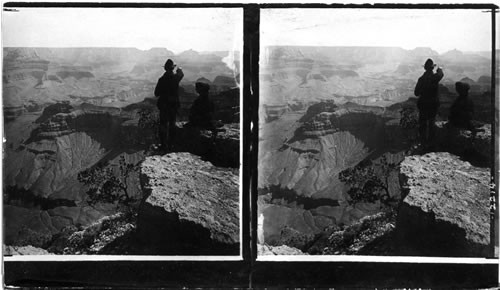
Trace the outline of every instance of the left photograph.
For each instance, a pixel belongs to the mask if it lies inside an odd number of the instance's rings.
[[[243,42],[243,8],[9,8],[2,11],[4,140],[3,145],[3,256],[37,255],[226,256],[241,256],[241,121],[241,57]]]

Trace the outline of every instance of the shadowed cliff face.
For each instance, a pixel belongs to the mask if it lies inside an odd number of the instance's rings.
[[[78,173],[102,161],[108,161],[113,170],[117,169],[119,157],[123,156],[127,163],[136,164],[144,158],[144,149],[147,145],[137,146],[123,137],[131,133],[122,129],[122,121],[135,117],[136,111],[123,111],[91,105],[80,105],[75,108],[65,102],[46,107],[41,115],[37,112],[24,115],[5,125],[7,144],[4,154],[4,184],[7,188],[4,211],[4,225],[8,225],[6,233],[6,243],[15,246],[32,245],[47,248],[61,232],[71,228],[85,227],[105,216],[116,211],[116,206],[112,204],[97,204],[91,207],[86,204],[87,188],[77,180]],[[127,181],[130,194],[135,197],[142,195],[137,173],[132,173]],[[136,135],[134,139],[141,139],[141,135]]]
[[[7,152],[4,162],[5,170],[6,174],[4,180],[5,185],[16,186],[31,190],[34,194],[46,197],[50,196],[76,200],[81,200],[83,193],[75,178],[78,172],[100,160],[106,152],[97,141],[91,138],[88,134],[75,132],[49,140],[42,140],[28,144],[23,149]]]
[[[53,199],[58,198],[80,201],[85,198],[85,191],[80,183],[76,179],[77,174],[81,171],[104,159],[111,160],[131,146],[123,136],[127,132],[120,129],[122,123],[128,116],[105,108],[82,106],[74,110],[68,105],[55,106],[46,108],[36,122],[27,126],[32,127],[23,133],[24,137],[16,136],[19,132],[12,132],[17,126],[16,122],[7,126],[7,142],[12,145],[6,151],[4,163],[6,174],[4,180],[5,184],[29,190],[35,195]],[[139,151],[139,147],[128,153],[133,155]]]
[[[297,195],[316,198],[327,198],[337,200],[344,200],[343,193],[343,186],[338,179],[338,173],[357,164],[374,151],[387,150],[391,148],[392,144],[386,144],[387,131],[386,120],[399,114],[395,112],[391,112],[378,107],[366,107],[350,103],[339,106],[326,102],[311,106],[303,116],[291,115],[289,120],[278,120],[273,124],[263,126],[260,145],[259,160],[259,187],[277,186],[295,191]],[[287,126],[282,131],[278,126]],[[394,144],[401,141],[394,139]]]
[[[313,244],[316,236],[325,230],[352,224],[364,217],[379,212],[381,205],[377,203],[367,203],[361,202],[351,205],[347,201],[347,186],[339,180],[339,173],[362,162],[371,163],[377,174],[382,174],[378,168],[379,157],[384,155],[388,163],[395,164],[401,161],[405,140],[400,128],[393,124],[399,122],[399,111],[405,104],[391,108],[358,105],[354,103],[336,104],[332,102],[322,102],[309,106],[305,113],[289,112],[278,119],[261,125],[259,149],[259,212],[262,216],[262,243],[275,246],[286,245],[305,251]],[[396,199],[399,195],[397,173],[393,172],[383,179],[387,180],[389,194]]]

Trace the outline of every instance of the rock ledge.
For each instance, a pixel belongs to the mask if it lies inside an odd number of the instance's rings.
[[[155,247],[160,247],[159,252],[163,253],[178,251],[183,254],[237,254],[239,250],[239,192],[238,187],[239,181],[237,169],[226,169],[216,167],[197,156],[189,153],[171,153],[163,156],[151,156],[146,158],[141,167],[141,184],[146,195],[139,210],[138,219],[138,227],[139,235],[147,239]]]
[[[490,229],[489,216],[489,186],[490,174],[488,169],[475,167],[452,154],[443,152],[434,152],[419,156],[408,156],[401,164],[401,183],[404,197],[399,212],[397,223],[398,235],[402,244],[424,251],[423,255],[454,256],[483,256],[488,255]]]

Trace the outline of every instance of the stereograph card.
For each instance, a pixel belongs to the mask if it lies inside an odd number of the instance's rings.
[[[37,3],[5,2],[2,13],[3,187],[3,254],[6,286],[91,287],[341,287],[490,287],[498,284],[498,50],[494,4],[468,5],[243,4]]]

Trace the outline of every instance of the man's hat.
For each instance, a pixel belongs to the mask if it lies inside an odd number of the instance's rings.
[[[205,82],[197,81],[195,84],[196,89],[200,91],[201,92],[208,92],[210,88],[210,85],[209,84]]]
[[[464,82],[456,82],[455,84],[455,88],[458,93],[465,92],[465,93],[469,91],[470,87],[470,85],[468,83]]]
[[[168,59],[165,64],[164,67],[166,69],[172,69],[176,66],[174,66],[174,62],[170,59]]]
[[[432,69],[436,66],[435,65],[432,60],[433,59],[428,58],[430,59],[427,59],[424,65],[424,68],[427,70]]]

